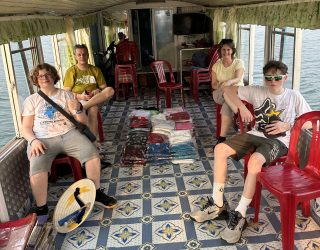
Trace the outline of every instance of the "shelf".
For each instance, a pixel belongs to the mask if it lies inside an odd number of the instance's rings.
[[[182,49],[179,49],[179,69],[180,73],[179,80],[181,83],[183,80],[183,71],[191,71],[192,65],[192,56],[194,53],[195,52],[201,50],[207,50],[210,48],[186,48]],[[188,62],[186,63],[191,65],[187,65],[182,62]]]

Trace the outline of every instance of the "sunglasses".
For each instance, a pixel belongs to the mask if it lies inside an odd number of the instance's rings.
[[[279,81],[283,79],[284,79],[285,75],[279,75],[273,76],[265,75],[264,78],[266,81],[273,81],[271,80]]]

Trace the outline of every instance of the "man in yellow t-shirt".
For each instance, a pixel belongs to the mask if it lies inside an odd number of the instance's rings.
[[[88,64],[89,54],[86,45],[75,45],[74,51],[77,64],[69,68],[66,72],[64,82],[64,90],[72,91],[76,99],[77,99],[82,103],[83,107],[87,112],[88,116],[87,121],[88,126],[92,132],[96,135],[98,134],[98,125],[97,114],[99,111],[97,105],[103,103],[111,98],[114,94],[114,90],[112,87],[108,87],[101,71],[98,67]]]

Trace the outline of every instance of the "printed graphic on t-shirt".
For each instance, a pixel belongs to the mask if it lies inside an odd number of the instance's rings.
[[[58,111],[51,105],[47,103],[44,104],[44,105],[40,107],[38,115],[39,121],[39,126],[43,126],[48,128],[48,132],[52,132],[61,131],[65,130],[67,123],[65,116],[63,115]],[[63,105],[58,104],[61,106]]]
[[[86,84],[90,85],[92,84],[96,84],[96,80],[94,76],[90,75],[84,75],[79,78],[77,78],[76,83],[78,85]]]
[[[271,138],[276,138],[281,136],[285,136],[286,134],[285,132],[274,135],[272,135],[268,134],[265,130],[265,126],[274,122],[275,121],[283,121],[279,118],[281,114],[284,110],[285,109],[277,110],[276,104],[272,102],[271,98],[267,98],[259,108],[255,109],[254,114],[255,112],[255,120],[257,128],[257,130],[263,132],[266,137]]]

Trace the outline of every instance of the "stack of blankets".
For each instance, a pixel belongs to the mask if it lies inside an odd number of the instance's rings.
[[[123,150],[121,161],[121,163],[125,165],[140,164],[145,164],[147,159],[146,155],[147,147],[147,142],[151,127],[150,117],[151,115],[150,111],[140,110],[133,110],[129,116],[130,119],[129,124],[129,131],[127,137],[126,143]]]
[[[174,164],[191,163],[200,158],[194,146],[193,129],[192,120],[190,116],[182,107],[175,108],[166,109],[161,113],[157,113],[145,110],[134,110],[130,115],[130,129],[128,135],[126,144],[123,152],[122,161],[123,164],[133,164],[131,163],[144,164],[147,162],[151,165],[160,165],[174,163]]]

